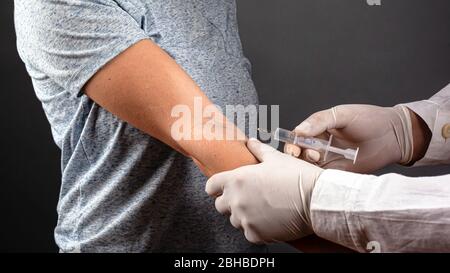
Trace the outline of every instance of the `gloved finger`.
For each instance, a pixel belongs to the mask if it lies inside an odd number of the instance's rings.
[[[261,143],[259,140],[252,138],[248,140],[247,145],[248,148],[259,161],[262,162],[266,161],[272,156],[277,155],[278,151],[272,147],[266,144]]]
[[[256,244],[263,244],[264,242],[262,239],[254,230],[247,226],[245,226],[243,227],[244,233],[244,235],[247,240],[251,243]]]
[[[295,128],[294,132],[299,135],[306,136],[316,136],[325,132],[331,129],[337,129],[345,127],[351,120],[354,116],[342,110],[344,108],[337,106],[330,109],[322,111],[317,112],[313,114]]]
[[[235,215],[237,215],[236,213],[232,213],[230,217],[230,223],[233,224],[231,225],[237,229],[241,229],[242,231],[242,227],[240,219]]]
[[[223,195],[220,196],[215,199],[215,207],[218,212],[223,215],[229,215],[231,212],[230,205],[229,207],[229,202],[227,197]]]
[[[232,180],[233,175],[234,171],[228,171],[226,172],[219,173],[215,175],[214,175],[210,178],[209,179],[206,184],[205,190],[208,195],[212,197],[220,196],[223,192],[225,185],[227,182]]]
[[[302,158],[307,161],[312,163],[316,163],[320,160],[321,156],[320,152],[317,151],[312,149],[304,149],[302,153]]]
[[[294,157],[299,157],[301,153],[301,148],[296,145],[291,144],[287,143],[284,146],[284,153],[285,153]]]

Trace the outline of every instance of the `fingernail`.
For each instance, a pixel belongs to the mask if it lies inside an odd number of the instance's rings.
[[[292,155],[292,148],[290,146],[286,146],[286,153],[290,155]]]
[[[318,152],[314,152],[310,151],[307,153],[307,157],[309,161],[316,162],[320,160],[320,154]]]
[[[312,127],[310,123],[305,121],[306,122],[302,122],[301,124],[296,127],[295,131],[303,133],[307,133],[311,130],[311,126]]]

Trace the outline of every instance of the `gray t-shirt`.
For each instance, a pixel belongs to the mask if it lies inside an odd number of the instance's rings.
[[[221,106],[228,104],[257,104],[257,96],[250,75],[250,64],[243,54],[237,28],[235,0],[65,0],[43,1],[15,0],[15,20],[19,53],[32,79],[34,88],[49,121],[54,139],[62,153],[62,185],[57,211],[59,216],[55,233],[55,239],[62,252],[167,252],[262,252],[264,247],[249,244],[240,232],[233,229],[228,220],[215,211],[213,200],[207,196],[204,190],[206,179],[191,161],[164,144],[126,123],[99,106],[83,94],[83,86],[103,65],[132,45],[143,39],[151,39],[172,56],[197,83],[212,101]]]

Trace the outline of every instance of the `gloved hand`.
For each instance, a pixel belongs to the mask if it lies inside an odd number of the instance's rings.
[[[230,215],[231,224],[235,227],[243,230],[247,240],[253,243],[266,243],[280,241],[288,241],[300,238],[313,233],[311,225],[310,210],[310,202],[315,183],[323,170],[314,165],[279,152],[273,148],[254,139],[250,139],[247,144],[249,149],[261,163],[257,165],[246,166],[230,171],[217,174],[210,178],[206,185],[206,192],[211,196],[216,198],[215,205],[217,210],[222,214]]]
[[[360,147],[356,164],[341,157],[329,154],[326,161],[320,161],[321,155],[316,151],[308,149],[303,151],[295,145],[285,145],[285,152],[317,164],[322,167],[365,173],[369,173],[394,163],[407,164],[411,162],[413,153],[412,125],[409,111],[405,106],[383,107],[368,105],[340,105],[327,110],[315,113],[295,128],[295,134],[303,136],[316,136],[328,139],[330,134],[334,135],[332,145],[343,148],[354,147]]]

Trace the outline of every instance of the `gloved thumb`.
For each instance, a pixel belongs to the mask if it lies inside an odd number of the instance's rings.
[[[317,112],[313,114],[295,128],[294,132],[298,135],[304,136],[311,137],[317,136],[325,132],[330,129],[337,129],[338,124],[337,123],[337,106],[327,110]]]
[[[275,155],[280,152],[277,151],[277,150],[270,146],[266,144],[262,143],[259,140],[252,138],[248,140],[247,145],[248,148],[257,159],[261,162],[267,161],[270,157]]]

